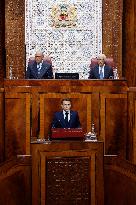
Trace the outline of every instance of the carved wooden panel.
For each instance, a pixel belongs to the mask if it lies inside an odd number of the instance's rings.
[[[17,93],[6,93],[5,96],[5,155],[6,159],[16,155],[19,154],[30,154],[30,96],[29,94]]]
[[[127,126],[127,94],[101,94],[101,104],[100,117],[101,125],[100,136],[101,140],[104,140],[105,144],[105,154],[118,154],[126,158],[126,154]]]
[[[102,38],[103,46],[103,53],[104,53],[109,57],[113,57],[113,58],[115,62],[115,67],[117,67],[120,78],[122,75],[122,20],[123,4],[123,0],[117,0],[111,1],[107,0],[103,0],[103,13],[102,11],[103,19],[103,23],[102,21],[103,27],[103,40]]]
[[[25,0],[5,0],[5,36],[6,60],[6,77],[12,79],[17,79],[24,78],[25,74],[25,14],[24,16],[25,8]]]
[[[57,157],[53,157],[51,158],[47,158],[46,164],[47,168],[46,167],[47,177],[47,182],[46,187],[47,193],[47,198],[46,203],[49,204],[60,204],[58,205],[67,204],[72,204],[70,205],[77,203],[80,205],[89,205],[90,203],[89,195],[91,191],[89,186],[90,182],[90,176],[89,172],[90,162],[89,157],[80,157],[75,158],[65,157],[55,158]]]
[[[103,143],[92,143],[71,141],[67,142],[62,141],[60,142],[52,142],[44,144],[38,144],[34,142],[31,144],[32,156],[32,178],[33,182],[32,195],[32,205],[56,204],[62,205],[76,204],[87,205],[85,204],[94,205],[99,204],[103,205]]]

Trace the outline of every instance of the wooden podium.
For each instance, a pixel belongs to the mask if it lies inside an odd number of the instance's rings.
[[[66,141],[40,143],[34,142],[31,143],[32,157],[32,205],[52,205],[70,205],[74,204],[83,205],[104,205],[103,175],[103,142],[98,142]]]

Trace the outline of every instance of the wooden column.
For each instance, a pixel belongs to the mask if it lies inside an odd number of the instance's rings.
[[[5,70],[4,72],[5,66],[5,3],[4,1],[0,1],[0,88],[3,84],[4,74]]]
[[[6,78],[18,79],[23,78],[24,78],[25,74],[25,0],[5,0],[5,36],[6,60]]]
[[[123,28],[122,26],[123,32],[123,40],[122,38],[123,46],[123,57],[122,55],[123,62],[122,60],[123,64],[122,71],[123,69],[123,75],[127,77],[126,78],[128,82],[128,86],[136,86],[136,10],[135,12],[136,5],[136,1],[134,0],[124,0],[123,3]]]

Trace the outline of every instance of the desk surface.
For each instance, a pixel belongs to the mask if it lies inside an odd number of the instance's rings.
[[[103,80],[78,80],[56,80],[52,79],[48,80],[24,80],[26,79],[18,80],[9,80],[5,79],[4,84],[4,86],[5,90],[9,92],[11,89],[17,92],[23,91],[24,92],[32,92],[33,90],[37,90],[37,92],[54,92],[58,93],[59,92],[63,93],[70,92],[68,93],[75,92],[85,93],[92,92],[105,92],[103,91],[110,92],[118,92],[122,91],[124,92],[128,90],[127,84],[126,80],[111,80],[107,79]],[[46,91],[45,89],[46,87]]]

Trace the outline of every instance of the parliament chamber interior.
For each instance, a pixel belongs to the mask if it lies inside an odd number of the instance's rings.
[[[0,205],[135,205],[136,197],[136,25],[135,0],[100,0],[96,1],[90,0],[55,0],[5,0],[0,2],[0,122]],[[93,77],[92,71],[98,64],[98,57],[101,53],[106,55],[104,66],[110,67],[112,73],[106,78]],[[30,69],[38,60],[37,51],[43,54],[41,67],[44,63],[47,74],[42,76],[39,69],[36,75]],[[68,126],[64,127],[62,123],[66,122],[65,106],[71,107],[67,121]],[[63,111],[64,119],[60,118]],[[70,102],[66,106],[64,102]],[[75,124],[71,122],[75,119]]]

